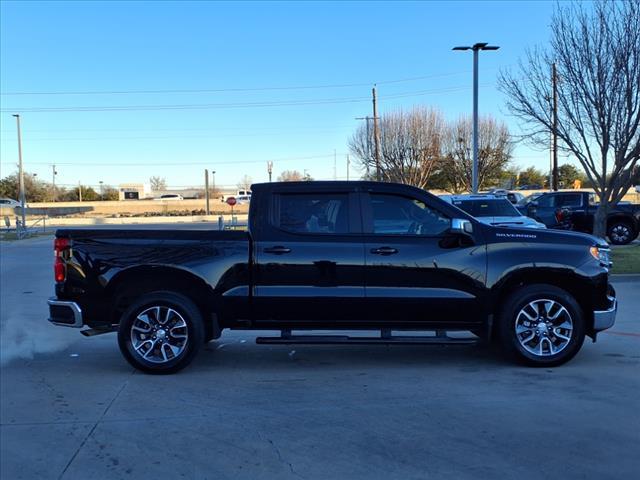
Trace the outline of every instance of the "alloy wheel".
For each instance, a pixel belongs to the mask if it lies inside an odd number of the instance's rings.
[[[154,363],[166,363],[180,356],[186,348],[188,341],[188,326],[181,314],[172,308],[165,306],[153,306],[146,309],[136,316],[130,331],[131,341],[134,351],[144,360]]]
[[[567,347],[571,340],[574,329],[572,317],[566,308],[556,301],[549,299],[539,299],[530,302],[522,308],[516,316],[515,325],[516,336],[521,346],[530,354],[541,357],[556,355]]]

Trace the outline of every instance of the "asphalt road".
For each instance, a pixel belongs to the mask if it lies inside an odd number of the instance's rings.
[[[255,346],[255,333],[227,333],[206,348],[188,369],[174,376],[150,376],[136,373],[121,357],[113,334],[86,339],[75,330],[49,326],[45,301],[52,291],[52,250],[50,237],[0,244],[0,362],[0,478],[5,479],[272,479],[304,478],[311,479],[497,479],[501,478],[606,479],[638,478],[640,462],[640,281],[630,278],[615,280],[621,305],[615,328],[599,337],[597,344],[588,343],[570,364],[554,369],[530,369],[511,365],[489,350],[477,347]]]

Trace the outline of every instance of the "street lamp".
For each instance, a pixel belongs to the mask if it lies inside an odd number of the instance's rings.
[[[21,135],[20,118],[20,114],[13,114],[12,116],[16,118],[17,128],[18,151],[19,161],[19,195],[21,207],[21,228],[17,232],[21,239],[26,233],[26,221],[25,217],[26,197],[24,179],[22,155]]]
[[[453,50],[461,51],[472,50],[473,52],[473,155],[472,178],[472,193],[477,193],[478,189],[478,59],[480,50],[498,50],[500,46],[492,46],[485,43],[477,43],[472,46],[462,46],[454,47]]]

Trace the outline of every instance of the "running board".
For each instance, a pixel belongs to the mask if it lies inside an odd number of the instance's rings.
[[[482,341],[478,338],[456,338],[450,337],[445,334],[439,334],[435,336],[399,336],[391,335],[384,331],[380,337],[352,337],[345,335],[292,335],[284,330],[282,335],[278,337],[256,337],[256,344],[293,344],[316,345],[333,345],[352,344],[369,345],[380,344],[387,345],[391,344],[406,345],[474,345]]]
[[[80,333],[87,337],[92,337],[98,335],[100,335],[117,331],[117,327],[109,327],[111,328],[101,329],[94,329],[90,328],[83,330],[80,331]]]

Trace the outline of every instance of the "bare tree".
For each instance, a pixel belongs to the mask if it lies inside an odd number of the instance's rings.
[[[387,181],[399,182],[424,188],[440,159],[440,145],[444,127],[444,122],[442,114],[434,109],[423,107],[417,107],[407,112],[401,110],[383,115],[380,122],[381,156],[380,163],[382,178]],[[376,170],[373,130],[365,125],[361,125],[350,140],[349,147],[359,163],[361,168],[368,174]]]
[[[161,191],[166,190],[167,186],[165,178],[157,176],[152,176],[149,180],[150,186],[152,191]]]
[[[459,120],[448,125],[442,143],[443,160],[440,166],[440,174],[444,177],[449,188],[455,192],[470,191],[472,187],[473,141],[473,127],[471,118],[460,118]],[[507,126],[491,117],[487,116],[479,119],[478,130],[478,184],[480,188],[485,188],[498,181],[511,158],[513,147]]]
[[[278,176],[277,181],[281,182],[296,181],[312,181],[313,179],[307,174],[303,174],[296,170],[285,170]]]
[[[249,190],[253,182],[252,177],[248,176],[249,175],[244,175],[237,184],[238,189],[241,190]]]
[[[586,11],[582,5],[573,3],[565,7],[558,7],[554,13],[551,26],[552,36],[550,49],[537,48],[528,52],[517,73],[503,72],[499,80],[500,89],[508,96],[508,109],[524,123],[528,138],[534,142],[544,142],[553,130],[553,120],[549,102],[552,94],[549,76],[551,65],[555,61],[559,77],[558,94],[558,125],[556,133],[564,148],[578,159],[600,200],[594,221],[594,234],[600,236],[606,234],[606,217],[611,205],[620,201],[631,185],[633,171],[640,156],[640,0],[630,0],[619,2],[601,0],[593,4],[592,11]]]

